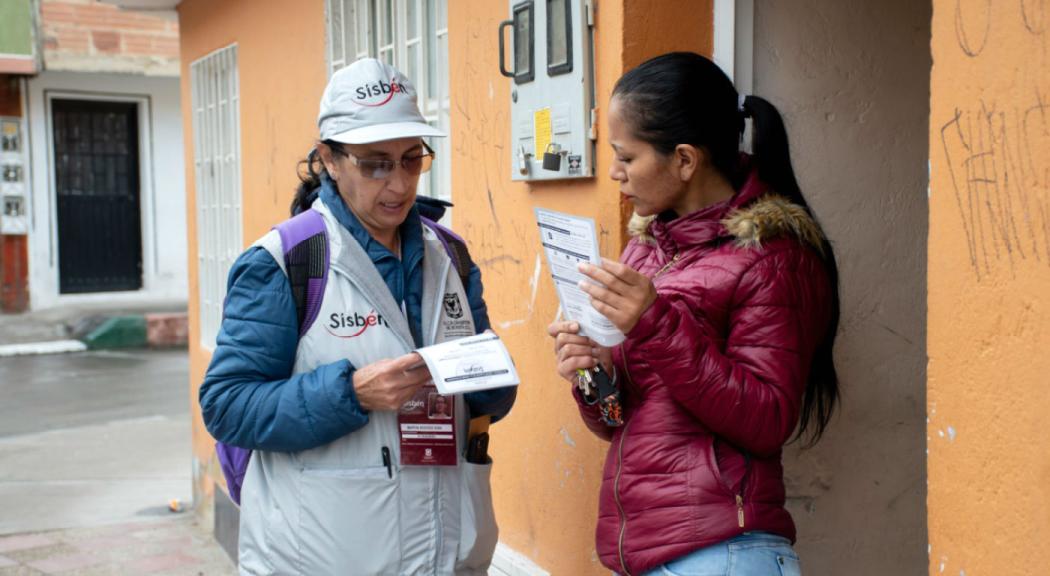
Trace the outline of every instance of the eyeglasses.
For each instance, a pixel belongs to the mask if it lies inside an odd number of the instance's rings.
[[[423,154],[403,157],[399,160],[358,158],[341,147],[333,147],[333,151],[347,157],[359,170],[365,178],[380,180],[387,179],[399,164],[410,176],[417,176],[422,173],[429,171],[436,153],[423,141],[422,145],[426,152]]]

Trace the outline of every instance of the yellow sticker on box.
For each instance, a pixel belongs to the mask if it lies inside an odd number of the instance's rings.
[[[534,158],[540,160],[551,141],[551,109],[547,107],[538,110],[534,112]]]

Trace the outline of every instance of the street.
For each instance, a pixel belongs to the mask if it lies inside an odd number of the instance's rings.
[[[198,573],[211,574],[232,573],[232,565],[205,531],[196,525],[192,509],[188,373],[188,359],[185,351],[130,350],[0,358],[0,478],[0,575],[52,573],[73,570],[78,574]],[[167,508],[170,500],[179,499],[183,512],[174,514]]]

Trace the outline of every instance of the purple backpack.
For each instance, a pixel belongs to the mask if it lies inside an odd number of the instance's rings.
[[[317,319],[328,277],[329,262],[328,237],[322,214],[310,208],[275,226],[281,238],[286,270],[296,306],[300,339]],[[226,482],[231,499],[239,506],[241,490],[252,450],[217,442],[216,451]],[[432,229],[441,241],[460,277],[464,287],[468,285],[470,270],[473,264],[463,239],[447,228],[426,217],[421,217],[423,224]]]

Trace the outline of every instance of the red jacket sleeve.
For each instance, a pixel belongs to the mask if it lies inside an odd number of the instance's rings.
[[[661,293],[632,330],[625,345],[625,360],[654,373],[673,398],[711,431],[744,450],[760,457],[777,453],[796,427],[813,351],[827,328],[828,281],[821,261],[813,252],[794,247],[769,253],[755,263],[741,276],[728,311],[728,329],[724,341],[714,331],[701,312],[692,309],[683,295]]]
[[[577,403],[580,413],[582,419],[590,431],[600,438],[607,441],[611,441],[613,434],[613,429],[604,423],[601,419],[600,411],[597,404],[589,405],[584,402],[580,391],[574,384],[572,390],[572,394]]]

